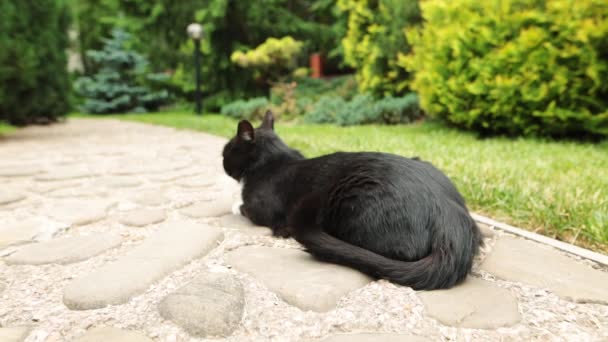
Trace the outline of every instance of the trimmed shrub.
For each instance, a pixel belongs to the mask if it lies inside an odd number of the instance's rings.
[[[269,105],[269,101],[264,97],[258,97],[246,101],[244,100],[239,100],[228,104],[223,106],[221,110],[221,114],[237,119],[256,120],[262,119],[266,110],[268,109]]]
[[[410,45],[403,33],[404,28],[418,25],[421,19],[418,0],[338,0],[337,4],[339,9],[348,17],[348,26],[346,34],[342,41],[345,63],[356,69],[360,92],[368,92],[377,97],[382,97],[390,95],[402,95],[408,93],[411,79],[410,73],[398,65],[398,53],[409,53]]]
[[[559,137],[608,136],[608,3],[604,0],[554,0],[550,1],[532,0],[438,0],[421,3],[425,24],[424,29],[408,31],[408,39],[413,45],[415,54],[401,57],[400,64],[416,74],[413,86],[420,96],[422,107],[426,112],[457,126],[478,131],[484,134],[537,135]]]
[[[304,121],[308,123],[336,123],[336,117],[337,113],[341,111],[345,107],[347,102],[343,98],[336,96],[325,96],[320,98],[318,102],[314,105],[314,109],[308,113],[304,117]]]
[[[310,123],[332,123],[345,126],[377,123],[380,124],[392,124],[409,123],[421,117],[422,113],[418,105],[418,100],[416,94],[410,94],[400,98],[388,97],[376,101],[370,94],[361,94],[356,96],[350,101],[346,101],[340,97],[332,96],[327,96],[323,97],[318,101],[313,110],[304,116],[304,121]]]
[[[98,114],[109,113],[144,112],[157,109],[168,100],[169,96],[167,90],[152,91],[147,85],[152,84],[161,84],[169,78],[162,74],[150,74],[146,72],[147,62],[145,57],[128,48],[129,34],[120,29],[114,29],[111,34],[111,38],[105,40],[104,48],[99,51],[91,50],[86,53],[97,68],[97,72],[90,76],[80,77],[75,83],[76,91],[85,98],[82,108],[85,112]]]
[[[36,123],[52,122],[69,111],[70,90],[66,51],[68,43],[69,12],[64,1],[54,0],[1,0],[0,5],[0,120],[18,126]]]
[[[375,122],[380,122],[388,124],[410,123],[411,122],[422,117],[422,112],[419,106],[417,94],[411,93],[401,98],[387,97],[376,102],[374,112],[377,113],[378,117]]]

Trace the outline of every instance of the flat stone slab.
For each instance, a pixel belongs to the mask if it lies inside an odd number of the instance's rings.
[[[162,317],[172,321],[190,334],[199,337],[227,337],[237,328],[242,318],[245,301],[243,287],[235,277],[229,274],[204,272],[198,276],[190,283],[164,298],[159,305],[159,311]]]
[[[594,269],[582,263],[577,261],[550,247],[523,239],[505,236],[497,240],[491,252],[486,258],[481,267],[485,270],[500,278],[511,281],[521,282],[542,288],[546,288],[560,296],[581,303],[595,303],[608,304],[608,273],[603,271]]]
[[[0,250],[9,246],[22,244],[30,242],[34,240],[50,238],[56,234],[60,228],[59,226],[50,224],[38,219],[27,219],[25,220],[17,220],[6,222],[0,225]]]
[[[163,191],[157,190],[147,190],[134,197],[133,200],[137,204],[149,206],[160,206],[170,201],[165,195]]]
[[[200,176],[184,178],[180,179],[175,182],[178,186],[189,188],[193,188],[208,187],[213,185],[217,183],[217,177],[213,177],[202,175]]]
[[[357,271],[344,267],[328,263],[323,263],[315,260],[306,252],[296,249],[247,246],[230,252],[226,256],[228,263],[240,270],[250,274],[258,279],[288,303],[305,310],[311,310],[319,312],[325,312],[334,308],[341,297],[354,290],[364,286],[373,280],[369,277]]]
[[[0,279],[0,293],[2,293],[6,288],[6,284],[2,281]]]
[[[120,329],[112,327],[97,327],[87,331],[84,335],[74,340],[76,342],[110,342],[108,341],[117,342],[152,342],[153,340],[140,333],[132,331]]]
[[[164,210],[160,209],[135,209],[129,211],[125,213],[119,218],[119,222],[125,225],[140,227],[147,226],[145,225],[160,223],[166,219],[166,214]]]
[[[28,245],[21,248],[16,252],[5,258],[4,261],[9,265],[22,264],[37,265],[54,263],[57,264],[67,264],[81,261],[97,255],[108,249],[118,246],[121,242],[121,238],[119,235],[110,233],[96,233],[94,234],[59,238],[43,242]]]
[[[42,169],[39,167],[31,165],[12,165],[8,166],[0,167],[0,177],[22,177],[35,175],[41,173]]]
[[[211,227],[206,225],[180,221],[167,222],[156,232],[149,237],[142,243],[114,262],[103,266],[89,274],[73,280],[64,290],[63,301],[68,308],[75,310],[81,310],[102,308],[108,305],[125,303],[132,297],[142,293],[153,283],[192,260],[208,253],[223,237],[222,229]]]
[[[114,203],[106,200],[88,200],[65,200],[56,202],[56,204],[45,211],[47,215],[57,220],[74,226],[78,226],[93,223],[101,220],[105,218],[110,207],[114,205]]]
[[[99,184],[103,185],[110,188],[126,188],[135,187],[141,185],[142,181],[137,178],[133,177],[125,176],[117,176],[113,177],[102,178],[99,182]]]
[[[25,327],[14,327],[12,328],[0,327],[0,341],[5,342],[20,342],[24,340],[29,334],[31,328]]]
[[[180,212],[184,215],[193,218],[216,217],[231,213],[231,210],[233,201],[230,196],[220,196],[218,199],[213,201],[199,202],[192,204],[184,208]]]
[[[27,197],[22,193],[18,192],[4,189],[5,190],[0,190],[0,205],[4,205],[16,202],[24,199]]]
[[[419,336],[404,334],[375,333],[359,333],[357,334],[341,334],[333,335],[324,339],[320,342],[431,342],[432,340]]]
[[[481,234],[483,238],[491,238],[495,236],[497,234],[496,233],[493,228],[485,224],[477,222],[477,224],[480,229]]]
[[[518,310],[518,304],[516,298],[508,290],[498,287],[487,281],[469,276],[462,284],[446,290],[418,291],[418,295],[425,307],[426,313],[443,324],[456,327],[482,329],[490,329],[513,325],[521,321],[521,316]]]
[[[228,214],[220,217],[219,221],[219,225],[224,228],[228,228],[235,229],[248,234],[253,234],[257,235],[268,236],[272,235],[272,232],[270,228],[255,225],[248,219],[242,215]]]
[[[41,181],[59,181],[63,180],[83,178],[88,177],[94,175],[89,169],[84,167],[66,166],[62,166],[60,167],[54,167],[48,172],[44,174],[36,176],[34,180]]]

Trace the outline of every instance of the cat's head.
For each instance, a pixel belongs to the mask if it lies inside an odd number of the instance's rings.
[[[226,173],[235,180],[240,181],[246,170],[250,169],[254,166],[262,165],[270,160],[274,160],[278,157],[295,158],[302,158],[300,153],[287,147],[274,132],[274,117],[271,111],[267,111],[260,126],[255,129],[249,121],[243,120],[238,123],[236,135],[225,145],[222,155],[223,157],[223,166]]]

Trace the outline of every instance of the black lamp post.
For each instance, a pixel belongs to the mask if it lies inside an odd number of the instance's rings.
[[[193,23],[188,25],[187,32],[193,40],[195,48],[194,51],[195,71],[196,77],[196,88],[195,92],[196,110],[196,114],[201,114],[201,107],[202,109],[201,101],[201,97],[200,84],[201,80],[200,69],[200,58],[201,54],[200,47],[200,42],[202,35],[202,26],[197,23]]]

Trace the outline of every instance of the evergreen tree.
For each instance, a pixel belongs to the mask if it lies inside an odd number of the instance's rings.
[[[69,11],[63,0],[1,0],[0,5],[0,119],[14,125],[22,125],[52,122],[69,111],[69,81],[66,51],[68,44]]]
[[[145,112],[151,110],[156,110],[161,105],[168,100],[168,94],[166,90],[156,91],[149,90],[148,84],[161,83],[167,76],[160,74],[148,74],[146,70],[148,63],[145,57],[129,48],[128,46],[130,35],[121,29],[114,29],[111,33],[111,37],[104,40],[104,47],[100,50],[87,50],[87,55],[98,71],[92,75],[80,77],[75,84],[76,91],[85,98],[82,108],[86,112],[97,113]]]

